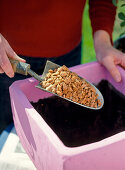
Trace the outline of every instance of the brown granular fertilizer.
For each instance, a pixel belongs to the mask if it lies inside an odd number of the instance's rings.
[[[96,91],[93,86],[92,86],[87,82],[83,79],[80,79],[76,73],[72,72],[64,65],[63,66],[58,68],[59,69],[52,70],[50,69],[45,78],[40,84],[42,87],[49,91],[57,94],[58,95],[71,100],[80,104],[86,105],[87,106],[96,108],[102,105],[101,104],[101,103],[99,99],[98,100],[98,95],[96,92]]]

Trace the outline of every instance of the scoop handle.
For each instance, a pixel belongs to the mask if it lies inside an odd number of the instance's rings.
[[[21,62],[17,60],[11,59],[9,59],[13,69],[15,73],[18,73],[24,75],[28,75],[28,71],[30,68],[30,64],[29,64],[22,62]]]

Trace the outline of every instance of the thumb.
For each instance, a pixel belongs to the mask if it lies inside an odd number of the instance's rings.
[[[116,82],[120,82],[121,80],[121,76],[119,71],[114,63],[113,59],[112,61],[111,59],[112,58],[105,60],[104,59],[102,64],[104,65],[111,75]]]

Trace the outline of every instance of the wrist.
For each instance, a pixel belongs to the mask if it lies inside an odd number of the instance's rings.
[[[111,42],[110,36],[109,35],[106,31],[102,30],[99,30],[95,32],[94,35],[94,42],[95,52],[98,48],[99,47],[100,47],[103,46],[101,47],[106,46],[107,47],[112,45]]]

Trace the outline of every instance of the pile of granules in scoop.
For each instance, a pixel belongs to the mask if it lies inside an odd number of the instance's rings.
[[[64,65],[63,66],[58,68],[59,69],[52,70],[50,69],[45,78],[40,84],[43,88],[58,95],[71,100],[74,102],[91,107],[97,108],[97,107],[101,106],[101,102],[98,98],[98,94],[96,92],[95,88],[88,83],[85,79],[81,79],[76,73],[72,72]]]

